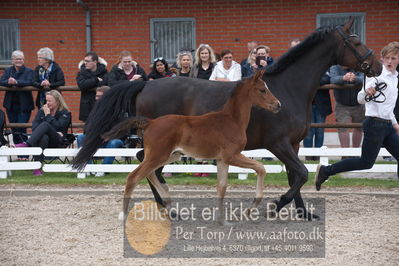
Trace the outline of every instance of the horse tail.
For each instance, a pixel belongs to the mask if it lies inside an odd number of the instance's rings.
[[[126,81],[113,86],[110,90],[105,93],[101,99],[97,101],[90,113],[85,126],[85,135],[83,146],[71,162],[72,168],[82,170],[90,159],[94,155],[98,148],[102,146],[103,142],[101,135],[110,130],[113,126],[119,122],[129,114],[135,113],[135,98],[139,92],[141,92],[145,85],[145,81],[133,81],[135,82]]]
[[[125,135],[129,133],[132,128],[145,129],[148,125],[150,120],[146,118],[142,117],[131,117],[121,122],[116,125],[109,131],[102,135],[102,138],[107,141],[111,139],[114,139]]]

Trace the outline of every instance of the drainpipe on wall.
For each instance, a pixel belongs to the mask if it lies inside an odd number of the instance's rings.
[[[81,5],[84,9],[86,13],[86,52],[92,51],[91,50],[91,11],[89,7],[81,0],[76,0],[77,3]]]

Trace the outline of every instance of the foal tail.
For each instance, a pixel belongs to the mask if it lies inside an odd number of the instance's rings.
[[[138,93],[145,87],[145,81],[137,81],[131,82],[127,81],[116,85],[106,92],[101,99],[97,101],[90,113],[85,128],[85,136],[83,145],[78,154],[74,158],[71,163],[74,169],[82,170],[97,150],[103,143],[101,136],[104,133],[108,131],[117,123],[126,117],[126,113],[135,113],[135,99]]]
[[[108,141],[111,139],[119,138],[120,137],[128,134],[132,128],[145,129],[148,125],[150,120],[146,118],[142,117],[131,117],[121,122],[116,125],[109,131],[103,134],[102,137],[104,141]]]

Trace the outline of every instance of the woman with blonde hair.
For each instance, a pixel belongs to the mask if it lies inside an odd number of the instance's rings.
[[[71,122],[71,114],[69,111],[64,99],[60,93],[54,89],[46,93],[46,102],[38,112],[32,124],[32,133],[30,137],[27,141],[14,145],[17,147],[40,147],[43,149],[50,147],[51,148],[58,148],[64,146],[64,137],[66,136],[68,128]],[[34,175],[38,176],[42,175],[42,171],[39,168],[33,171]],[[34,156],[35,160],[43,161],[44,157],[42,154],[38,156]]]
[[[207,44],[201,44],[197,49],[195,53],[195,63],[192,68],[190,72],[190,77],[198,78],[203,79],[209,79],[216,64],[216,61],[214,52],[212,48]]]
[[[189,77],[191,68],[192,68],[193,64],[193,60],[191,52],[187,51],[181,51],[183,52],[179,52],[177,56],[176,63],[178,67],[176,75],[179,76],[184,76]]]
[[[251,51],[250,51],[247,59],[245,64],[243,64],[241,69],[242,73],[242,78],[250,77],[251,76],[255,73],[258,68],[257,64],[256,63],[256,50],[254,49]]]

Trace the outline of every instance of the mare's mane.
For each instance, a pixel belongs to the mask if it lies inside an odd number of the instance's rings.
[[[280,73],[306,53],[310,49],[311,49],[333,31],[335,30],[335,27],[320,27],[313,33],[309,36],[303,41],[297,45],[291,48],[285,53],[280,57],[278,59],[275,63],[271,65],[266,67],[265,75],[268,75]]]

